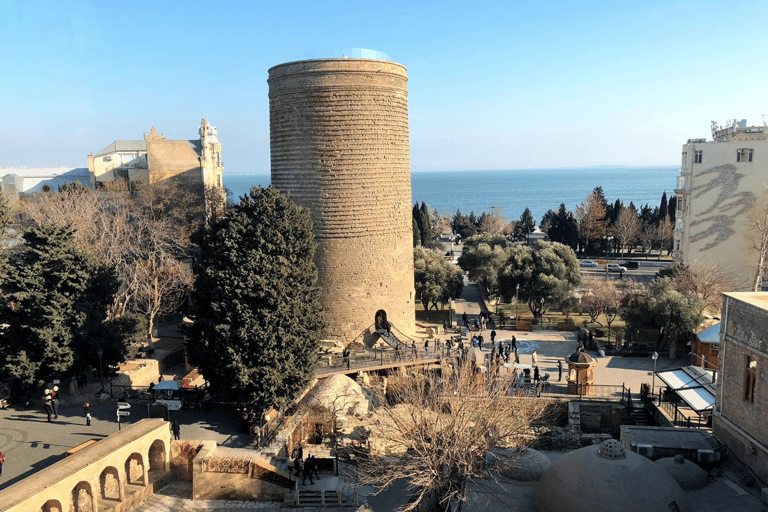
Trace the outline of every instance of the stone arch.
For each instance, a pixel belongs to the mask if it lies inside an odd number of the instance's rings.
[[[387,312],[383,309],[381,309],[376,312],[375,317],[375,329],[378,330],[384,329],[388,331],[389,325],[387,318]]]
[[[148,456],[149,468],[150,471],[156,470],[165,471],[166,467],[166,453],[165,444],[162,440],[158,439],[153,442],[149,448]]]
[[[122,501],[124,497],[123,494],[122,484],[118,470],[113,466],[107,466],[102,472],[99,478],[100,494],[101,498]]]
[[[60,501],[55,499],[50,499],[44,503],[39,512],[64,512],[63,508]]]
[[[145,470],[143,458],[140,453],[134,452],[126,460],[125,464],[126,484],[133,485],[146,485],[145,474]]]
[[[71,496],[71,512],[97,512],[97,508],[91,484],[86,481],[81,481],[72,489]]]

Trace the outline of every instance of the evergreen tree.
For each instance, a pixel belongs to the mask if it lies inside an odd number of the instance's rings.
[[[430,217],[429,209],[427,205],[422,201],[420,209],[420,230],[422,245],[427,245],[431,241],[433,237],[432,228],[432,223]]]
[[[424,241],[422,236],[423,234],[423,219],[419,207],[418,203],[415,203],[412,209],[412,216],[415,223],[415,228],[418,232],[418,237],[419,241],[417,245],[419,244],[423,244]],[[416,244],[416,237],[414,234],[414,241]]]
[[[534,230],[536,226],[535,221],[529,208],[527,206],[521,215],[520,219],[515,225],[514,235],[520,240],[526,239],[530,233]]]
[[[413,241],[413,247],[415,248],[421,245],[421,235],[418,224],[417,220],[415,217],[412,219]]]
[[[677,198],[675,194],[669,199],[668,208],[668,214],[671,222],[673,226],[675,225],[676,215]]]
[[[4,239],[5,231],[12,221],[12,216],[11,207],[7,197],[6,197],[5,193],[0,190],[0,239]]]
[[[99,264],[94,257],[76,248],[72,228],[43,225],[28,230],[24,235],[25,246],[23,252],[6,260],[0,281],[0,322],[7,325],[0,333],[0,354],[3,372],[18,379],[24,385],[39,386],[54,379],[67,377],[98,365],[98,348],[104,349],[103,362],[107,366],[123,361],[127,352],[127,340],[135,335],[128,324],[120,331],[105,323],[107,310],[118,288],[118,282],[113,268]],[[93,336],[106,331],[110,332],[110,336]]]
[[[578,244],[578,225],[572,213],[568,211],[564,203],[561,204],[558,210],[554,215],[550,217],[549,225],[547,231],[548,236],[551,241],[564,244],[575,250]]]
[[[311,380],[318,358],[323,319],[314,257],[316,249],[311,218],[307,210],[298,206],[272,187],[265,189],[255,187],[221,219],[202,231],[199,237],[201,251],[194,297],[194,325],[190,328],[188,345],[190,362],[199,368],[214,390],[228,393],[234,398],[263,409],[273,405],[285,406],[295,399]]]
[[[668,205],[666,191],[664,191],[661,200],[659,210],[659,216],[657,224],[665,219],[668,215]]]

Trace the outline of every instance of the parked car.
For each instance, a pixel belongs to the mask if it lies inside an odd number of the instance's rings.
[[[626,272],[627,268],[622,266],[618,264],[607,264],[605,268],[606,268],[607,272],[622,273]]]
[[[584,260],[579,263],[579,266],[584,267],[596,267],[597,265],[597,263],[595,261],[591,260]]]
[[[621,263],[621,265],[625,267],[628,270],[636,270],[640,267],[637,261],[626,261]]]

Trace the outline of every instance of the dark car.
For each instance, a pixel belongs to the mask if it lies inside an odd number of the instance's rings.
[[[638,262],[634,261],[626,261],[620,264],[628,270],[637,270],[639,266]]]

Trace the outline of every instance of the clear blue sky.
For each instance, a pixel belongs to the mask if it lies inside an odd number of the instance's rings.
[[[762,124],[761,114],[768,114],[768,3],[764,1],[622,1],[516,2],[322,1],[95,1],[0,0],[0,166],[87,166],[87,154],[98,152],[116,139],[138,139],[154,125],[168,138],[195,139],[202,115],[218,128],[227,173],[269,173],[269,117],[267,75],[269,67],[307,55],[321,57],[323,49],[370,48],[384,52],[408,68],[412,170],[417,171],[467,169],[505,169],[616,165],[679,165],[681,146],[688,138],[710,137],[710,121],[745,117],[750,125]]]

